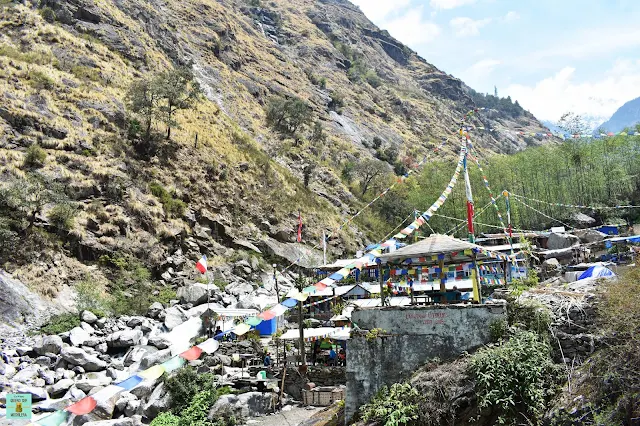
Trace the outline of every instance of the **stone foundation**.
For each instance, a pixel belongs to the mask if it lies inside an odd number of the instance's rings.
[[[369,309],[352,312],[352,320],[362,330],[353,333],[347,345],[347,361],[346,372],[347,384],[346,407],[346,420],[350,420],[360,406],[366,403],[381,387],[406,380],[419,366],[436,357],[443,359],[454,357],[466,351],[474,350],[490,341],[489,324],[506,316],[505,304],[493,304],[491,305],[462,305],[413,307],[390,307]],[[379,329],[378,337],[374,337],[365,330]]]

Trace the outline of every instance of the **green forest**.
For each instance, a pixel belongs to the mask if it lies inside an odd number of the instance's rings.
[[[528,207],[515,197],[511,197],[511,216],[514,229],[541,230],[567,223],[573,213],[580,211],[604,223],[615,221],[635,221],[640,214],[640,209],[605,209],[601,207],[630,204],[640,205],[640,138],[621,136],[601,139],[580,139],[568,140],[561,143],[529,148],[514,155],[496,155],[479,160],[495,196],[501,213],[506,222],[506,203],[504,197],[500,196],[503,190],[530,199],[536,199],[543,202],[525,200]],[[373,207],[390,228],[392,224],[400,224],[414,210],[424,212],[440,195],[455,171],[455,161],[433,160],[426,163],[421,170],[376,203]],[[494,206],[489,206],[481,212],[490,201],[489,193],[483,182],[482,175],[475,161],[469,160],[468,167],[473,190],[476,215],[476,233],[487,232],[500,232],[499,221]],[[449,216],[463,220],[466,216],[466,200],[462,174],[451,195],[435,216],[428,223],[435,232],[448,233],[461,222],[440,216]],[[574,209],[549,205],[544,203],[557,203],[592,206],[596,209]],[[455,235],[463,237],[466,233],[464,226],[460,226],[460,231]],[[421,232],[430,233],[429,226],[424,226]]]

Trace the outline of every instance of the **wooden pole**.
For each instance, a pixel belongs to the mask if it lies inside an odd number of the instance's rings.
[[[482,300],[481,293],[480,276],[477,264],[477,257],[475,253],[472,253],[473,267],[472,275],[473,293],[474,301],[481,304]]]
[[[384,285],[384,277],[382,268],[381,264],[378,264],[379,281],[380,287],[381,306],[385,306]]]
[[[280,390],[279,404],[280,408],[282,406],[282,402],[284,390],[284,384],[287,372],[286,364],[285,362],[285,366],[284,370]]]
[[[446,275],[444,271],[444,256],[439,260],[440,276],[440,292],[445,294],[446,290]]]
[[[304,332],[303,315],[303,311],[302,302],[300,301],[298,305],[298,311],[299,333],[299,350],[301,361],[301,365],[306,365],[306,356],[304,342]]]
[[[503,262],[504,275],[505,285],[508,283],[508,279],[507,268],[509,264],[507,260],[505,259]]]
[[[298,311],[299,333],[299,351],[301,359],[301,366],[306,366],[306,357],[304,341],[304,335],[303,312],[303,302],[299,300],[298,307]],[[300,274],[299,287],[299,291],[302,291],[304,283]]]

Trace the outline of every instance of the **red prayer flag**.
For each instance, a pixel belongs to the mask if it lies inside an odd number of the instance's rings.
[[[321,291],[327,288],[327,285],[321,282],[319,282],[315,284],[315,287],[317,291]]]
[[[197,346],[195,346],[190,349],[180,354],[179,356],[184,359],[188,361],[192,361],[198,359],[202,353],[202,349]]]
[[[267,321],[274,318],[276,316],[272,311],[268,310],[263,312],[258,315],[257,316],[265,321]]]
[[[84,398],[72,405],[66,408],[65,410],[73,414],[78,415],[82,415],[87,414],[94,410],[97,405],[97,401],[93,397],[89,396]]]
[[[299,243],[301,242],[302,238],[302,226],[303,226],[302,222],[301,213],[299,212],[298,222],[297,241]]]

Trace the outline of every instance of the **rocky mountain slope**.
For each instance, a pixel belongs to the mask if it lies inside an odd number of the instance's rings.
[[[0,204],[1,260],[3,267],[30,286],[51,297],[78,281],[89,279],[98,288],[113,285],[115,272],[126,270],[122,259],[134,259],[148,269],[153,282],[177,287],[194,280],[192,263],[206,252],[220,282],[240,279],[244,283],[261,282],[273,261],[285,263],[303,256],[307,266],[318,262],[318,253],[308,249],[319,242],[323,229],[329,233],[373,196],[373,190],[359,191],[357,180],[346,177],[345,166],[377,156],[385,167],[384,179],[394,180],[392,169],[400,173],[458,128],[462,114],[476,106],[465,83],[441,71],[375,26],[349,1],[167,0],[44,0],[38,3],[8,0],[0,3],[0,184],[9,193]],[[167,128],[157,119],[152,126],[157,150],[143,155],[135,149],[135,116],[130,112],[127,93],[132,83],[185,64],[193,73],[205,96],[192,108],[179,111],[172,118],[171,140],[162,139]],[[336,233],[328,245],[332,257],[354,252],[387,228],[371,212]],[[300,99],[311,109],[310,119],[289,136],[267,125],[265,108],[275,99]],[[471,124],[514,130],[542,131],[543,127],[531,114],[502,104],[474,116]],[[507,132],[476,135],[476,146],[485,154],[522,149],[526,142]],[[305,223],[302,245],[294,242],[299,210]],[[447,155],[456,155],[456,138],[444,148]]]
[[[637,98],[626,103],[622,106],[613,114],[611,118],[601,125],[596,128],[596,131],[603,129],[607,131],[616,133],[628,128],[635,130],[636,125],[640,122],[640,98]]]

